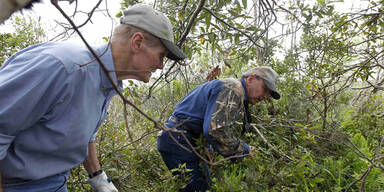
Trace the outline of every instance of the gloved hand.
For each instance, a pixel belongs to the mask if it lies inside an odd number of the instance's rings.
[[[93,191],[98,192],[119,192],[113,184],[111,180],[109,179],[108,178],[104,171],[101,174],[96,176],[92,178],[87,181],[91,186],[93,190]]]
[[[257,149],[253,146],[249,146],[249,152],[248,157],[252,159],[253,157],[254,159],[254,154],[256,150]]]

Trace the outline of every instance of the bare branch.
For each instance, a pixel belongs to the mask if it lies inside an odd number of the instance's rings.
[[[87,42],[77,27],[69,17],[62,9],[58,4],[57,0],[51,0],[51,2],[61,13],[67,20],[72,26],[76,32],[77,32],[82,40],[95,58],[98,62],[102,68],[107,77],[113,86],[115,91],[116,91],[123,101],[132,107],[142,115],[154,123],[154,126],[160,130],[160,126],[159,122],[150,117],[141,110],[131,102],[125,98],[125,97],[116,84],[113,80],[106,67],[99,57],[92,48]]]
[[[195,20],[201,11],[203,7],[206,0],[200,0],[198,5],[194,12],[193,11],[192,17],[191,17],[185,30],[181,36],[180,40],[179,38],[178,46],[181,47],[184,43],[186,39],[186,38],[195,22]]]
[[[279,151],[273,146],[272,146],[264,136],[259,130],[256,125],[257,124],[251,124],[251,125],[256,131],[266,144],[272,149],[279,154],[283,156],[288,159],[288,160],[293,161],[293,159],[284,153]]]
[[[77,26],[77,28],[81,28],[82,27],[89,22],[94,12],[98,7],[100,5],[102,1],[103,0],[99,0],[98,2],[88,14],[88,19],[87,17],[86,21],[81,24]]]
[[[203,9],[208,12],[214,17],[218,20],[226,25],[231,28],[239,32],[243,35],[247,37],[254,45],[260,48],[265,48],[263,47],[256,42],[253,38],[253,37],[250,36],[245,32],[229,24],[225,21],[219,17],[215,14],[209,9],[205,7]]]

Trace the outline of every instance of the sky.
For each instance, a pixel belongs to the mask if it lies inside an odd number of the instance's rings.
[[[100,5],[98,10],[93,14],[91,21],[84,26],[80,30],[90,45],[98,45],[104,43],[103,37],[108,37],[111,35],[111,31],[119,22],[115,15],[120,12],[121,4],[120,5],[121,0],[103,0]],[[63,28],[57,24],[57,22],[68,23],[58,10],[50,3],[50,0],[41,0],[41,3],[34,4],[34,7],[30,10],[16,13],[12,16],[29,16],[38,20],[40,20],[46,34],[46,41],[52,40],[59,33],[63,32]],[[342,12],[351,12],[366,6],[368,2],[367,0],[324,0],[327,2],[331,2],[335,6],[335,10]],[[83,23],[88,17],[85,13],[89,13],[93,7],[97,4],[99,0],[78,0],[78,9],[79,13],[75,16],[74,22],[78,25]],[[72,15],[75,8],[75,3],[69,4],[68,0],[63,2],[59,2],[59,4],[68,15]],[[13,28],[8,19],[4,24],[0,25],[0,33],[11,32]],[[69,39],[62,39],[58,41],[68,41],[78,43],[82,43],[82,42],[76,33]],[[283,46],[287,47],[291,45],[289,40],[286,40]],[[108,16],[105,10],[106,6],[107,6],[111,17]],[[307,0],[309,4],[316,2],[318,0]],[[254,0],[248,0],[248,5],[252,5]],[[154,0],[144,0],[148,3],[153,3]],[[282,31],[277,29],[277,33]],[[157,72],[154,76],[158,76]],[[282,57],[285,54],[281,54]]]
[[[92,17],[92,23],[90,22],[80,29],[90,44],[99,44],[103,43],[102,38],[110,36],[112,28],[118,24],[118,20],[115,16],[120,10],[120,0],[103,0],[99,7],[100,8]],[[68,23],[55,7],[50,2],[50,0],[42,0],[42,2],[35,4],[32,10],[14,13],[14,16],[30,16],[34,18],[40,18],[40,21],[45,30],[47,36],[46,41],[51,40],[60,33],[63,32],[63,28],[57,25],[56,21],[64,23]],[[335,7],[335,10],[343,12],[349,12],[360,8],[367,3],[367,0],[330,0]],[[78,11],[81,11],[85,13],[78,13],[74,20],[77,25],[82,24],[87,18],[86,12],[87,13],[97,4],[98,0],[78,0]],[[75,3],[69,4],[68,0],[63,2],[59,2],[60,5],[68,15],[72,14],[75,8]],[[4,25],[0,25],[0,33],[5,32],[9,32],[13,29],[7,20]],[[80,41],[79,37],[76,35],[68,39],[61,39],[76,42]],[[107,6],[112,19],[108,16],[106,11],[104,11]],[[248,4],[251,5],[253,0],[249,0]],[[316,2],[316,0],[308,0],[308,2]]]
[[[110,36],[111,30],[118,24],[118,20],[115,16],[120,10],[120,0],[103,0],[99,7],[101,10],[105,10],[107,4],[109,12],[113,19],[113,20],[108,16],[106,11],[100,11],[95,12],[91,19],[92,23],[90,22],[80,29],[87,41],[91,44],[95,45],[103,43],[103,37],[107,37]],[[63,28],[57,25],[56,21],[64,23],[68,23],[58,10],[50,3],[50,0],[42,0],[42,3],[34,4],[34,7],[30,10],[15,13],[12,17],[17,16],[29,16],[38,19],[39,17],[47,36],[46,40],[50,40],[63,31]],[[75,23],[78,25],[82,24],[88,17],[84,13],[89,13],[96,4],[97,4],[98,0],[78,0],[78,11],[82,11],[83,13],[79,12],[75,17]],[[62,2],[58,3],[68,15],[72,15],[75,8],[75,3],[70,4],[66,1]],[[12,31],[12,27],[8,19],[3,25],[0,25],[0,33],[8,32]],[[76,35],[67,41],[79,42],[80,38]]]

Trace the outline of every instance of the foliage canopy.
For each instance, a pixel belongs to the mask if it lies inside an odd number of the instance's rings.
[[[293,0],[285,1],[271,0],[201,0],[197,2],[190,0],[158,0],[152,2],[156,8],[168,15],[174,27],[176,41],[181,45],[189,58],[186,66],[167,61],[165,69],[147,85],[129,80],[123,94],[147,114],[164,123],[175,105],[191,90],[202,83],[215,78],[235,77],[239,78],[242,72],[255,66],[266,65],[275,69],[280,75],[279,89],[283,98],[278,101],[260,103],[252,107],[254,130],[242,138],[258,149],[255,158],[236,163],[225,161],[210,167],[214,184],[212,191],[384,191],[384,102],[383,98],[384,70],[384,0],[364,1],[359,9],[339,10],[341,1],[319,0],[315,1]],[[114,178],[114,182],[121,191],[176,191],[189,180],[182,176],[174,177],[169,173],[156,150],[156,129],[150,121],[129,107],[126,113],[128,121],[124,120],[123,103],[116,97],[109,109],[110,115],[100,129],[97,137],[100,160],[104,170]],[[41,41],[44,33],[34,20],[29,22],[19,18],[14,18],[15,33],[0,34],[2,62],[15,52],[27,46]],[[69,185],[69,191],[90,191],[89,186],[84,182],[87,178],[86,172],[79,167],[72,170]],[[213,162],[224,159],[216,154],[204,154],[204,148],[198,149]],[[121,4],[123,9],[139,1],[123,0]],[[183,167],[179,167],[180,172],[189,172]]]

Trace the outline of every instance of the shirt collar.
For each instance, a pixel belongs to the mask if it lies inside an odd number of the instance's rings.
[[[112,54],[111,48],[109,43],[105,44],[104,44],[96,48],[96,53],[99,55],[101,55],[100,58],[109,72],[113,80],[118,86],[121,92],[123,90],[122,83],[122,81],[118,81],[117,78],[116,74],[114,71],[115,69]],[[103,90],[108,90],[113,89],[113,85],[109,80],[107,76],[101,67],[100,65],[101,86]]]
[[[244,78],[242,78],[240,79],[244,90],[244,101],[248,101],[248,96],[245,82]]]

